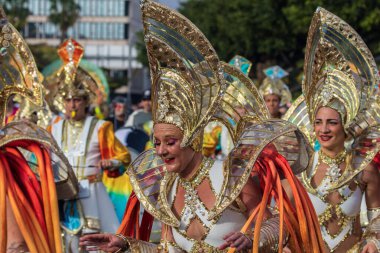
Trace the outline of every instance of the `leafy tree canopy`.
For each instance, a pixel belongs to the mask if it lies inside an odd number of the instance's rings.
[[[226,0],[189,0],[181,4],[180,12],[195,23],[212,43],[222,60],[228,60],[236,54],[240,54],[255,61],[260,61],[268,59],[274,60],[280,64],[288,66],[299,65],[303,60],[304,54],[303,50],[306,44],[307,32],[314,12],[318,6],[325,8],[343,19],[356,29],[366,42],[374,54],[380,54],[380,36],[378,32],[380,28],[380,0],[374,0],[370,1],[366,0],[347,1],[343,0],[237,0],[232,1]]]
[[[234,0],[188,0],[181,3],[179,11],[196,25],[207,37],[217,52],[221,60],[227,61],[237,54],[244,56],[257,64],[262,63],[267,64],[277,64],[290,71],[293,77],[299,74],[302,70],[307,34],[312,17],[316,8],[320,6],[339,16],[351,25],[363,38],[375,56],[380,54],[380,7],[380,0],[358,0],[352,1],[340,0]]]
[[[28,0],[0,0],[0,5],[2,5],[7,16],[9,20],[15,28],[19,31],[23,29],[27,22],[27,17],[29,16],[30,12],[28,6]]]
[[[49,19],[49,21],[58,26],[61,31],[61,41],[63,41],[66,37],[67,39],[67,32],[70,27],[74,25],[79,18],[80,16],[80,5],[75,2],[77,1],[73,0],[50,0],[51,4]]]

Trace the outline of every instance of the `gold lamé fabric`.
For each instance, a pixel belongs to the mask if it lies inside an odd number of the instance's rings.
[[[7,108],[7,101],[14,95],[19,95],[32,102],[37,105],[42,105],[42,91],[38,74],[38,70],[31,52],[23,38],[13,26],[13,25],[9,23],[2,8],[0,8],[0,63],[1,61],[0,73],[0,127],[4,125]]]
[[[47,94],[46,99],[53,111],[65,112],[64,106],[65,98],[78,96],[79,97],[87,96],[89,99],[89,104],[98,105],[107,100],[106,92],[98,77],[79,66],[84,53],[83,47],[76,41],[70,38],[61,44],[58,49],[58,54],[62,62],[62,66],[50,76],[46,77],[45,86],[48,91]]]

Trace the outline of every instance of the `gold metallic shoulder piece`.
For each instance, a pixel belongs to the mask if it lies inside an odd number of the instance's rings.
[[[181,146],[188,146],[201,135],[204,128],[217,108],[225,87],[222,69],[217,54],[205,36],[186,18],[177,12],[152,1],[146,0],[141,3],[146,46],[150,65],[152,84],[152,96],[153,118],[154,123],[169,123],[178,126],[183,132],[184,136]]]
[[[348,24],[338,17],[322,8],[318,8],[312,20],[308,35],[305,58],[304,69],[304,81],[302,87],[308,109],[309,117],[313,123],[315,114],[319,107],[333,105],[341,115],[346,128],[359,112],[366,108],[369,99],[373,93],[375,85],[379,83],[378,71],[373,56],[360,36]]]
[[[172,173],[167,173],[163,162],[160,157],[156,155],[155,149],[150,149],[140,154],[132,163],[127,170],[134,191],[139,200],[144,207],[144,209],[157,219],[164,223],[174,227],[178,227],[180,223],[172,211],[168,201],[168,196],[174,177]]]
[[[213,218],[227,207],[238,197],[242,189],[245,185],[253,170],[254,165],[261,155],[265,155],[272,152],[281,154],[287,160],[295,175],[299,174],[308,167],[310,159],[312,153],[312,149],[302,132],[294,125],[284,120],[278,119],[269,119],[262,122],[257,122],[245,128],[235,148],[231,151],[224,163],[224,178],[222,194],[217,196],[215,208],[211,209]]]
[[[224,70],[224,76],[227,87],[222,99],[220,108],[218,110],[215,114],[214,118],[224,124],[228,129],[235,145],[243,130],[248,124],[252,124],[256,122],[261,122],[264,120],[269,118],[269,113],[263,99],[251,79],[238,69],[226,63],[222,62],[222,66]]]
[[[0,126],[4,125],[8,99],[13,95],[19,95],[39,106],[42,106],[42,87],[38,75],[38,70],[32,54],[29,48],[24,40],[17,30],[8,21],[2,8],[0,8],[0,65],[0,74],[1,78],[0,83]]]
[[[305,135],[312,146],[315,140],[313,125],[311,124],[306,105],[305,100],[303,95],[301,95],[293,102],[291,106],[283,117],[283,119],[288,121],[296,125]]]

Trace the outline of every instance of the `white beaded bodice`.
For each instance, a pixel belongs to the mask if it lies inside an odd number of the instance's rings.
[[[225,234],[234,231],[239,231],[244,224],[246,219],[243,213],[233,209],[227,208],[219,215],[213,219],[209,219],[209,211],[199,197],[196,189],[191,186],[189,182],[183,182],[181,179],[177,178],[172,185],[169,195],[169,204],[173,204],[178,186],[178,184],[182,184],[182,187],[186,190],[185,197],[185,204],[182,210],[180,220],[180,227],[172,229],[173,236],[176,244],[182,249],[187,252],[197,252],[201,248],[200,244],[207,244],[208,249],[214,252],[218,252],[217,248],[224,242],[222,238]],[[222,192],[223,176],[223,163],[216,160],[208,172],[213,177],[207,177],[210,181],[212,189],[215,194],[219,194]],[[202,243],[187,236],[186,232],[191,223],[195,218],[200,222],[207,232]]]

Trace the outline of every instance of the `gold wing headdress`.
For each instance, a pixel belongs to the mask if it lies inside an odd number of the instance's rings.
[[[306,169],[309,163],[309,158],[311,154],[311,148],[302,133],[295,125],[283,120],[273,120],[269,119],[269,113],[262,97],[253,82],[249,78],[236,68],[225,63],[223,63],[224,74],[227,86],[226,91],[222,97],[221,106],[214,116],[215,119],[223,123],[228,129],[233,140],[235,146],[228,156],[224,163],[224,173],[227,175],[223,183],[225,189],[221,195],[217,196],[216,204],[212,211],[211,218],[220,213],[236,199],[240,193],[242,188],[246,183],[251,174],[253,167],[263,150],[270,149],[279,153],[286,158],[294,173],[297,174]]]
[[[324,105],[339,111],[345,131],[355,139],[350,148],[353,156],[352,163],[353,170],[346,170],[339,181],[335,185],[332,190],[336,189],[350,180],[369,164],[379,149],[380,132],[379,125],[380,119],[378,98],[374,93],[375,87],[379,82],[379,76],[374,58],[362,39],[348,24],[333,14],[322,8],[318,8],[313,17],[308,34],[304,67],[304,74],[305,78],[302,87],[304,95],[297,99],[284,118],[299,126],[309,138],[312,144],[315,140],[312,122],[318,109]]]
[[[185,17],[158,4],[150,1],[142,1],[142,11],[146,44],[150,66],[152,83],[153,123],[170,123],[179,127],[183,131],[184,137],[181,146],[187,146],[192,144],[196,138],[201,138],[203,129],[217,108],[224,85],[223,72],[217,55],[205,36]],[[197,141],[199,144],[197,148],[201,149],[201,142]]]
[[[7,101],[14,95],[19,95],[39,106],[42,106],[42,91],[38,76],[38,70],[31,52],[21,35],[18,32],[8,21],[2,8],[0,8],[0,70],[1,79],[0,82],[0,98],[1,96],[0,108],[1,112],[0,117],[0,127],[4,125],[7,108]]]
[[[68,39],[60,45],[57,51],[62,63],[61,68],[46,78],[46,87],[49,91],[48,98],[48,103],[52,106],[52,110],[63,112],[65,112],[64,105],[64,99],[67,97],[73,97],[77,96],[84,97],[88,97],[89,101],[89,104],[96,104],[100,97],[102,100],[106,98],[105,91],[103,86],[98,79],[81,67],[79,65],[84,53],[83,47],[74,39]]]
[[[345,129],[349,125],[356,116],[367,107],[375,87],[379,82],[378,71],[373,57],[371,53],[364,42],[354,29],[338,17],[322,8],[318,8],[312,20],[308,35],[306,50],[304,69],[304,80],[302,87],[311,122],[314,122],[315,113],[322,106],[332,106],[341,114]]]

